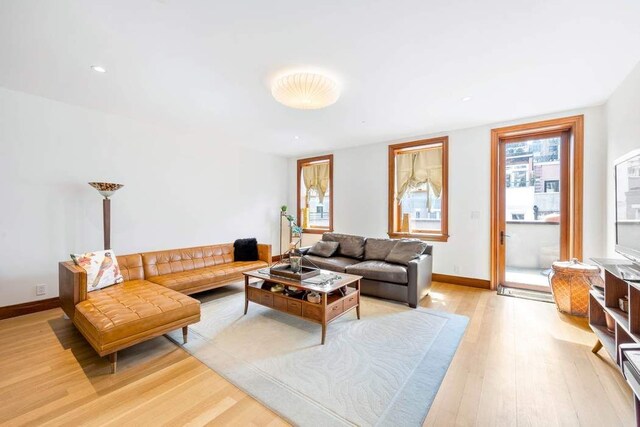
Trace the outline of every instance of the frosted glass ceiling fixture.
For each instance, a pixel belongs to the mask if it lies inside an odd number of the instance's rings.
[[[279,102],[289,107],[299,109],[319,109],[324,108],[333,104],[337,101],[340,95],[340,90],[337,83],[328,77],[317,73],[305,72],[300,72],[285,75],[276,79],[273,83],[271,89],[273,97]]]

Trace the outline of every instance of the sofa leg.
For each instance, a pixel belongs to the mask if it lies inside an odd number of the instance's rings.
[[[417,304],[413,304],[409,303],[409,307],[414,309],[417,308]]]
[[[183,337],[183,342],[185,345],[188,341],[188,326],[184,326],[182,329]]]
[[[117,365],[117,352],[115,352],[108,355],[109,361],[111,365],[111,373],[114,374],[116,373]]]

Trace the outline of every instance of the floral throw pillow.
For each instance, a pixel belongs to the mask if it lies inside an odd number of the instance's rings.
[[[107,287],[119,283],[123,282],[123,277],[119,269],[115,253],[111,250],[105,250],[103,251],[96,251],[83,254],[71,254],[71,257],[75,264],[84,269],[87,273],[87,292],[89,292]]]

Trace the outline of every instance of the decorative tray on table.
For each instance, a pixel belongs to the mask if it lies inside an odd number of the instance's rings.
[[[309,267],[303,266],[299,272],[293,272],[290,264],[279,264],[271,267],[269,271],[270,275],[278,276],[291,279],[300,281],[316,276],[320,274],[320,270],[316,268]]]

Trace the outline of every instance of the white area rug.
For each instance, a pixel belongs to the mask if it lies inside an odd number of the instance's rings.
[[[301,426],[364,425],[420,426],[426,416],[467,325],[467,317],[424,309],[411,309],[400,304],[362,297],[361,320],[356,319],[355,310],[328,325],[326,345],[320,345],[321,329],[319,325],[251,303],[247,315],[243,316],[244,294],[238,293],[202,304],[202,321],[190,327],[190,342],[183,347],[198,359],[292,423]],[[181,331],[175,331],[169,335],[177,344],[182,342]]]

